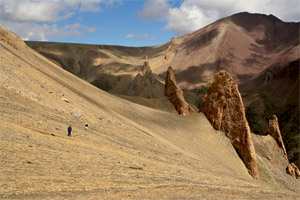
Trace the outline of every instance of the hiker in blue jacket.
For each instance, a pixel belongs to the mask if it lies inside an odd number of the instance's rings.
[[[72,128],[71,124],[68,128],[68,136],[71,136]]]

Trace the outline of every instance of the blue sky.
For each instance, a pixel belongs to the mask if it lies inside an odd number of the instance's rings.
[[[154,21],[144,20],[139,17],[138,11],[142,11],[143,7],[144,1],[122,1],[122,3],[116,3],[108,5],[101,5],[102,12],[90,12],[80,13],[78,12],[73,16],[65,20],[58,23],[61,27],[76,22],[81,23],[88,27],[95,27],[95,32],[87,32],[83,37],[78,37],[74,35],[64,38],[52,38],[56,41],[63,42],[90,43],[88,44],[108,44],[113,45],[136,46],[148,46],[161,44],[168,41],[175,36],[174,32],[164,30],[165,21]]]
[[[207,0],[0,0],[0,22],[3,26],[19,35],[25,40],[81,43],[94,44],[104,44],[130,46],[149,46],[162,44],[169,41],[172,37],[176,37],[193,32],[221,18],[240,12],[247,11],[253,13],[273,14],[284,21],[295,21],[299,22],[300,5],[298,0],[213,0],[215,1]]]

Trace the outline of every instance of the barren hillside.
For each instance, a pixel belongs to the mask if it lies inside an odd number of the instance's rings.
[[[57,66],[26,46],[21,39],[0,26],[1,71],[0,104],[1,113],[0,142],[0,195],[2,199],[86,199],[103,198],[107,199],[160,198],[257,199],[293,199],[300,198],[296,191],[300,183],[286,175],[282,181],[287,185],[276,181],[271,183],[254,180],[249,176],[245,167],[227,139],[222,133],[214,130],[203,114],[186,117],[141,106],[111,95],[95,87]],[[65,130],[71,123],[73,127],[72,137],[68,137]],[[82,114],[79,118],[70,114],[74,108]],[[88,130],[83,129],[85,122],[89,124]],[[264,168],[271,177],[276,176]]]
[[[289,153],[289,159],[300,167],[299,154],[299,89],[299,53],[299,23],[284,22],[272,15],[268,15],[244,13],[239,13],[219,20],[193,33],[177,38],[173,38],[167,43],[159,46],[149,47],[129,47],[102,45],[93,45],[58,43],[40,42],[25,42],[32,48],[63,68],[83,79],[104,90],[136,103],[157,109],[173,111],[162,94],[163,84],[157,84],[155,90],[151,90],[150,95],[143,93],[132,92],[131,88],[134,83],[136,75],[141,72],[145,56],[148,56],[150,65],[157,83],[164,81],[166,71],[169,66],[173,67],[178,84],[183,88],[186,101],[198,107],[204,96],[206,85],[218,71],[225,69],[240,84],[251,128],[257,134],[261,135],[265,133],[269,118],[274,114],[278,115],[285,144]],[[276,76],[276,79],[262,85],[262,81],[272,79],[274,70],[268,70],[282,67],[287,65],[284,76]],[[293,73],[289,73],[289,62],[294,66]],[[156,91],[156,96],[152,94]],[[141,87],[145,84],[141,83]]]

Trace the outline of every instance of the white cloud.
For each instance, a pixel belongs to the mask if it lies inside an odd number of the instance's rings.
[[[156,40],[157,38],[157,36],[155,35],[149,38],[151,40]]]
[[[79,8],[80,12],[89,12],[87,11],[96,12],[100,12],[101,10],[100,6],[97,6],[97,3],[99,3],[99,1],[92,1],[86,0],[88,1],[82,1],[81,3],[80,10]]]
[[[173,8],[169,9],[169,11],[167,19],[168,23],[165,27],[166,30],[174,31],[176,34],[181,35],[192,32],[212,22],[218,18],[216,17],[211,17],[210,15],[206,15],[206,13],[199,9],[198,8],[197,6],[193,5],[192,6],[188,5],[182,4],[180,8]],[[214,16],[217,14],[212,11],[211,12],[212,16]]]
[[[8,23],[7,26],[8,27],[14,26],[14,30],[11,31],[13,31],[19,35],[23,40],[34,40],[47,41],[51,38],[62,38],[73,35],[79,37],[87,33],[88,32],[94,32],[96,29],[92,27],[87,27],[79,23],[70,24],[66,25],[63,27],[58,27],[55,23],[49,24],[25,23],[18,23],[17,27],[16,25],[11,25],[11,23]]]
[[[149,37],[149,35],[147,34],[141,34],[136,36],[139,40],[148,39]]]
[[[88,30],[88,32],[94,32],[98,29],[94,27],[90,27],[86,30]]]
[[[165,27],[166,30],[175,32],[176,34],[181,35],[193,32],[219,19],[236,13],[245,11],[253,13],[257,13],[272,14],[285,21],[300,21],[300,4],[298,0],[223,0],[184,0],[179,7],[172,7],[167,3],[168,1],[162,1],[149,0],[144,5],[144,10],[140,11],[139,14],[142,19],[153,20],[166,20],[167,23]],[[154,10],[168,10],[163,14],[157,14]],[[162,7],[158,2],[165,2]]]
[[[124,37],[126,38],[135,38],[141,40],[156,40],[157,38],[157,36],[155,35],[151,37],[150,38],[149,34],[136,34],[138,35],[134,34],[129,34]]]
[[[91,1],[77,0],[72,1],[70,0],[63,0],[59,1],[55,0],[45,0],[47,1],[39,0],[21,0],[23,1],[15,0],[9,0],[11,1],[4,0],[0,0],[0,7],[1,11],[0,16],[1,16],[1,20],[13,22],[53,22],[71,17],[77,10],[82,12],[86,11],[100,11],[100,7],[95,5],[103,0],[95,0]]]
[[[154,20],[164,18],[167,16],[167,12],[170,7],[169,3],[168,5],[168,0],[150,0],[146,2],[145,1],[143,8],[145,9],[143,10],[138,12],[139,16],[144,20],[148,21],[150,20]]]
[[[126,38],[134,38],[136,36],[133,34],[129,34],[124,37]]]
[[[79,37],[88,32],[93,32],[97,29],[93,27],[87,27],[78,23],[68,24],[61,27],[57,26],[57,22],[71,17],[77,12],[100,12],[101,10],[100,3],[105,4],[110,4],[120,0],[0,0],[0,23],[12,31],[19,35],[24,39],[47,40],[54,37],[66,37],[72,35]]]

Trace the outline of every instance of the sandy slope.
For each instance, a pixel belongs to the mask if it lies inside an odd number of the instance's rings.
[[[112,198],[116,199],[149,198],[155,199],[162,198],[251,199],[295,199],[300,197],[295,192],[259,181],[252,180],[243,164],[228,141],[223,135],[212,128],[205,117],[201,114],[189,117],[184,117],[174,114],[156,110],[137,105],[104,92],[58,67],[26,46],[20,41],[15,42],[10,34],[5,35],[1,26],[0,59],[0,86],[0,138],[0,195],[1,199],[85,199]],[[71,123],[74,129],[72,137],[66,137],[66,128]],[[69,114],[75,108],[81,112],[82,117],[78,118]],[[86,122],[91,126],[88,130],[83,130]],[[62,98],[68,99],[70,103],[65,102]]]

